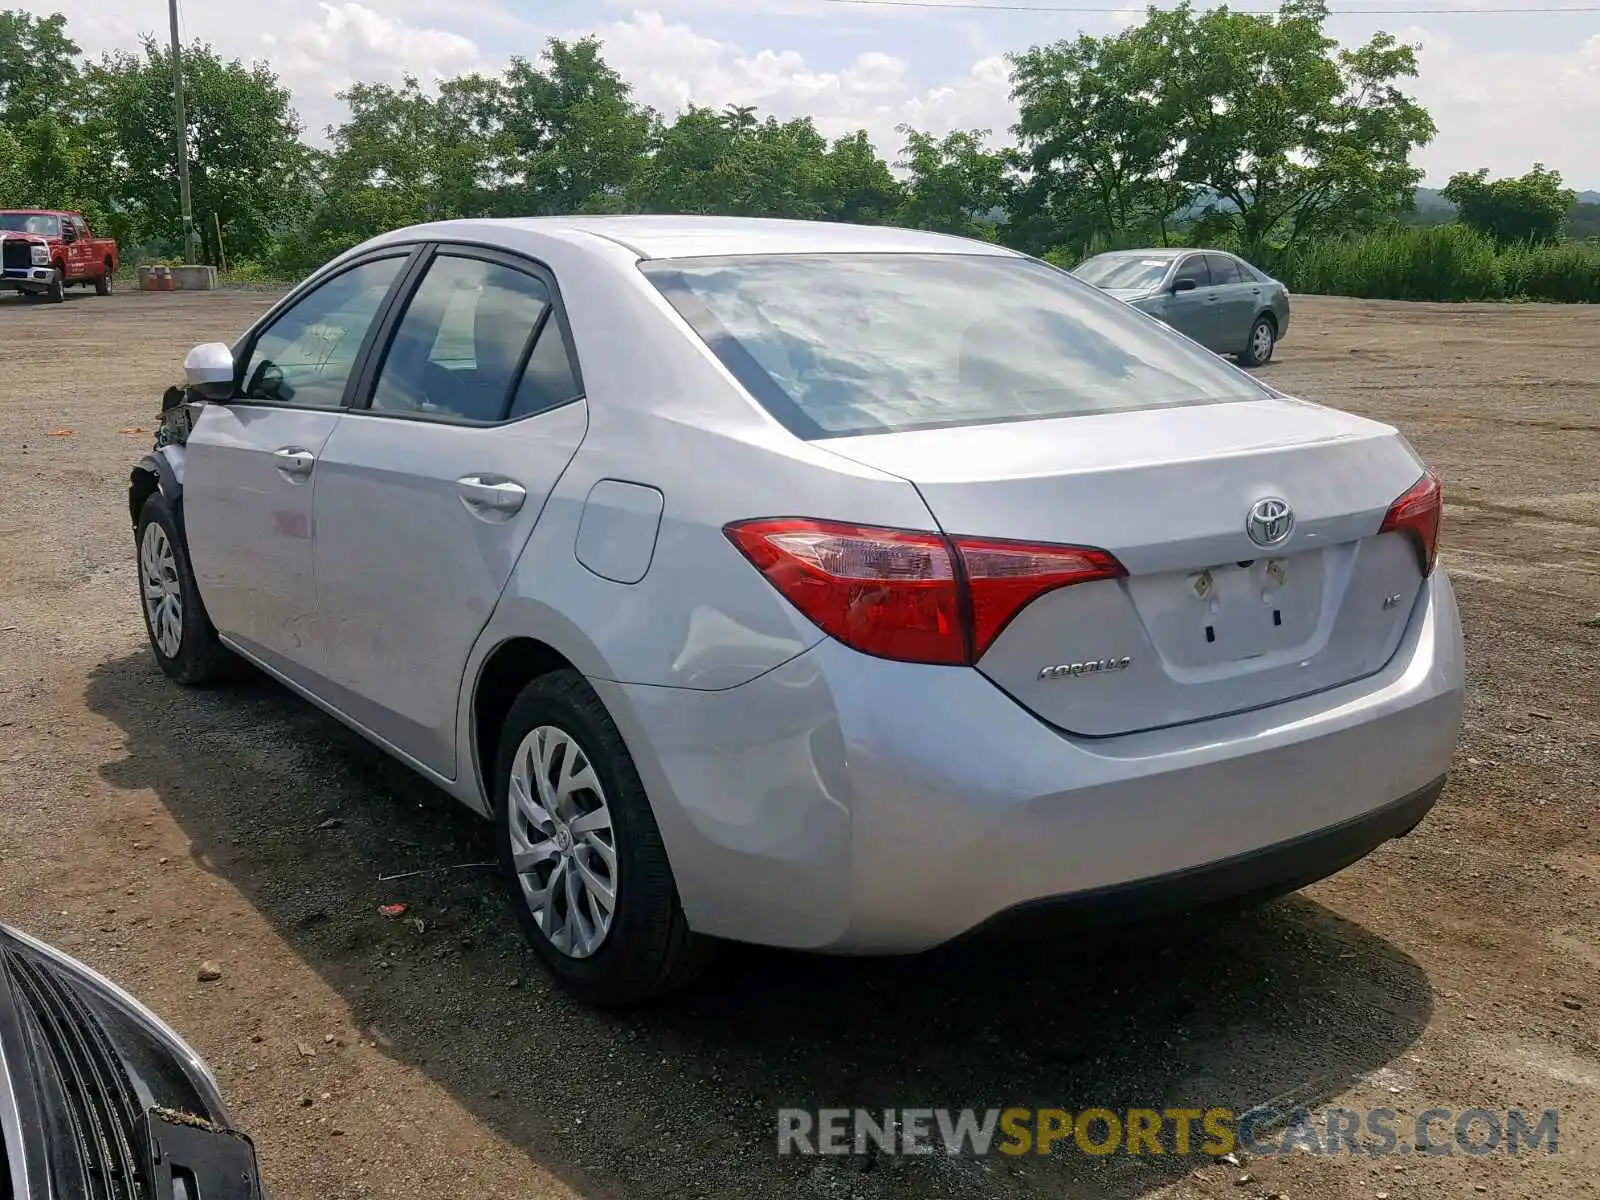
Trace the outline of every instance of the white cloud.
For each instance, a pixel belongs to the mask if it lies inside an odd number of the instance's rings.
[[[1430,179],[1441,182],[1456,171],[1488,167],[1493,176],[1524,173],[1536,160],[1562,172],[1568,183],[1581,188],[1600,188],[1600,52],[1600,35],[1591,36],[1561,53],[1473,49],[1445,35],[1419,29],[1405,31],[1403,40],[1420,43],[1420,76],[1414,90],[1440,129],[1436,140],[1418,156]]]
[[[309,133],[317,137],[343,113],[336,94],[358,81],[395,83],[410,74],[427,84],[474,70],[495,70],[499,66],[468,37],[439,28],[415,25],[355,2],[319,3],[313,13],[290,25],[286,34],[262,33],[255,56],[266,58],[291,90]]]
[[[860,53],[848,66],[834,70],[816,70],[796,51],[761,48],[753,51],[698,34],[687,25],[671,23],[656,12],[637,12],[629,19],[606,24],[594,31],[604,42],[606,59],[634,86],[636,98],[670,114],[692,103],[707,106],[752,105],[781,119],[810,115],[824,134],[832,137],[865,127],[883,152],[893,158],[902,140],[895,127],[904,122],[940,134],[954,128],[991,128],[1001,137],[1013,119],[1004,60],[997,56],[979,60],[966,74],[947,84],[931,87],[917,85],[908,60],[883,52]]]

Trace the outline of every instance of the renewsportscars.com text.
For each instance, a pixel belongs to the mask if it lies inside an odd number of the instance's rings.
[[[1055,1153],[1219,1156],[1238,1150],[1257,1156],[1297,1153],[1337,1156],[1557,1153],[1559,1112],[1552,1108],[1541,1111],[1431,1108],[1407,1117],[1392,1109],[1252,1109],[1240,1114],[1228,1108],[1089,1109],[1019,1108],[1003,1109],[780,1109],[777,1116],[778,1152],[782,1155],[972,1155],[1047,1155]]]

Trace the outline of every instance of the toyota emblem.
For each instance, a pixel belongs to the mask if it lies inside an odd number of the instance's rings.
[[[1280,497],[1267,497],[1256,501],[1250,508],[1246,522],[1246,531],[1253,542],[1264,547],[1278,545],[1287,540],[1294,528],[1294,514],[1289,504]]]

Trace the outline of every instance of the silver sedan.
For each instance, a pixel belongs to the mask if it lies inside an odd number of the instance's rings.
[[[1072,271],[1076,276],[1161,320],[1215,352],[1235,356],[1243,366],[1261,366],[1270,360],[1278,341],[1287,333],[1290,319],[1289,291],[1284,285],[1237,256],[1214,250],[1198,251],[1166,248],[1102,253],[1086,260]]]
[[[157,447],[133,469],[129,497],[149,640],[158,665],[183,685],[216,680],[236,658],[254,663],[495,823],[505,886],[530,944],[564,986],[593,1002],[632,1002],[683,982],[716,938],[859,955],[909,953],[1046,912],[1119,920],[1300,887],[1415,826],[1437,797],[1458,735],[1463,682],[1461,633],[1450,583],[1437,564],[1440,485],[1393,427],[1291,399],[1066,273],[999,247],[929,233],[813,223],[685,217],[597,217],[448,222],[395,231],[347,253],[288,295],[233,345],[197,346],[168,405]]]

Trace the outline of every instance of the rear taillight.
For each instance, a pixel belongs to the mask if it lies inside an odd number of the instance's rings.
[[[1043,593],[1076,583],[1119,577],[1125,571],[1112,555],[1097,549],[959,537],[796,518],[772,518],[729,524],[724,532],[783,595],[830,636],[863,653],[903,661],[953,665],[974,664],[1019,611]]]
[[[1439,528],[1442,511],[1442,487],[1439,479],[1431,470],[1426,470],[1421,478],[1395,501],[1386,514],[1379,533],[1400,532],[1408,534],[1415,544],[1423,576],[1430,575],[1436,562]]]

